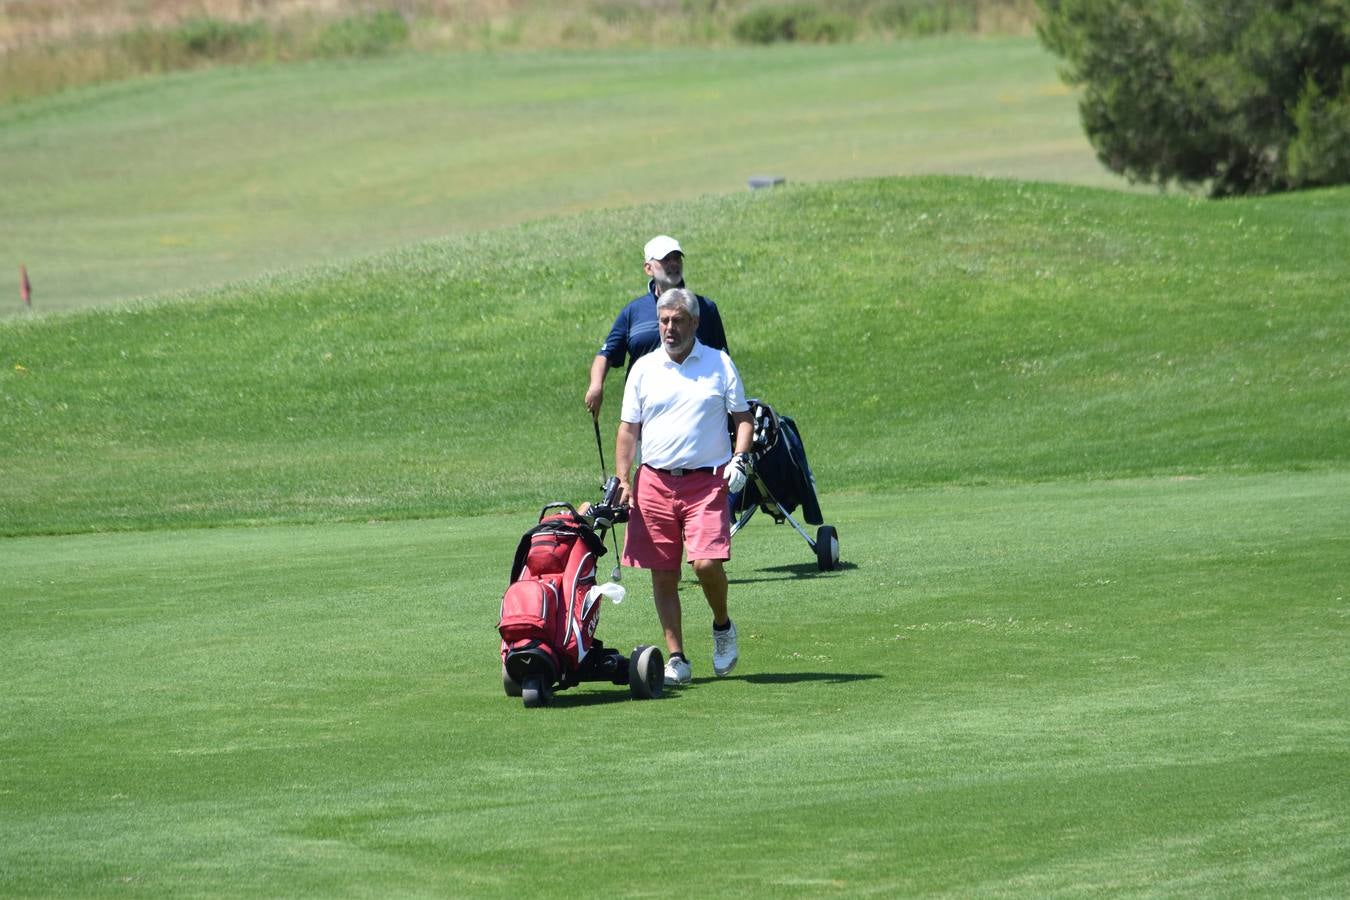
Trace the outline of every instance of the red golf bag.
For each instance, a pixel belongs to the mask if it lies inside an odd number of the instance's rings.
[[[593,642],[599,616],[599,597],[589,592],[596,584],[596,560],[607,551],[603,543],[580,515],[567,511],[546,517],[520,539],[511,573],[511,583],[503,598],[499,625],[504,663],[511,654],[537,651],[558,674],[577,669]]]
[[[501,639],[502,677],[506,694],[521,697],[527,707],[546,705],[554,692],[586,681],[603,680],[629,685],[633,696],[644,699],[661,694],[663,657],[655,647],[639,646],[630,658],[606,647],[595,637],[603,596],[596,588],[597,560],[606,553],[602,532],[613,522],[613,509],[599,505],[583,515],[564,502],[545,505],[537,525],[521,536],[512,565],[510,583],[502,599],[498,628]]]

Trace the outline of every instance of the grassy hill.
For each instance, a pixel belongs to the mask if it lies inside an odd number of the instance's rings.
[[[26,264],[33,284],[33,310],[45,313],[148,296],[168,296],[335,260],[359,258],[414,242],[575,212],[744,192],[750,176],[773,173],[795,183],[919,173],[990,175],[1114,186],[1124,183],[1102,169],[1081,131],[1073,98],[1057,78],[1054,59],[1031,38],[943,39],[852,46],[423,55],[226,69],[135,80],[0,108],[0,274],[0,316],[19,316],[18,267]]]
[[[589,420],[580,403],[586,367],[618,307],[642,288],[638,247],[656,228],[678,234],[688,251],[688,282],[721,305],[732,349],[752,392],[799,418],[821,484],[830,491],[872,491],[930,485],[1327,469],[1345,465],[1350,442],[1344,351],[1350,314],[1337,286],[1347,281],[1350,222],[1344,190],[1259,200],[1215,203],[1058,186],[956,178],[907,178],[806,186],[578,216],[419,245],[364,262],[255,282],[187,301],[5,324],[0,329],[0,457],[13,476],[0,481],[0,529],[11,534],[239,523],[333,521],[477,514],[523,508],[588,491],[599,474]],[[604,426],[612,432],[620,382],[611,377]]]
[[[0,894],[22,896],[510,896],[588,892],[632,897],[675,888],[695,896],[1345,895],[1347,815],[1347,535],[1350,531],[1347,268],[1347,190],[1221,203],[1022,182],[922,176],[799,186],[554,219],[426,243],[363,261],[262,279],[181,300],[0,322],[0,683]],[[798,418],[845,565],[822,574],[796,533],[758,521],[737,535],[729,570],[743,658],[729,679],[710,677],[707,620],[690,580],[683,585],[695,683],[659,702],[631,703],[623,689],[585,684],[537,712],[501,695],[494,623],[514,543],[545,500],[593,497],[600,472],[580,392],[591,355],[619,305],[639,289],[638,249],[657,223],[683,239],[691,285],[719,300],[733,351],[752,390]],[[604,609],[599,635],[622,649],[653,641],[657,626],[644,573],[628,572],[629,600]],[[611,378],[604,428],[612,434],[619,384]]]
[[[944,40],[836,47],[423,56],[216,70],[83,90],[0,108],[0,268],[29,265],[39,314],[0,322],[0,896],[640,896],[1346,896],[1350,801],[1350,605],[1349,189],[1223,203],[1125,192],[1095,163],[1049,57],[1029,40]],[[758,519],[737,535],[729,571],[743,658],[730,678],[710,677],[708,620],[689,577],[683,587],[694,684],[655,703],[630,703],[623,688],[586,684],[536,712],[502,695],[494,624],[512,550],[542,502],[592,498],[601,475],[581,389],[593,352],[620,305],[643,288],[639,247],[658,230],[683,240],[690,285],[718,301],[749,389],[797,419],[843,552],[840,570],[821,573],[798,534]],[[599,636],[624,650],[658,635],[646,574],[627,571],[628,601],[604,607]],[[723,17],[747,4],[661,3],[643,9]],[[454,0],[544,16],[584,5]],[[602,424],[609,457],[621,386],[612,375]],[[43,0],[0,16],[104,10]],[[749,193],[746,176],[785,174],[785,188]],[[588,17],[625,17],[632,4],[584,3]],[[852,5],[900,14],[931,2]]]

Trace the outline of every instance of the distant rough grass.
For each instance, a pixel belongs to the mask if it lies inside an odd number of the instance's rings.
[[[903,37],[952,31],[1029,33],[1036,14],[1032,0],[700,0],[696,2],[657,0],[636,4],[602,0],[526,0],[403,0],[380,7],[356,0],[278,0],[261,9],[241,0],[151,0],[133,5],[102,0],[32,0],[5,6],[0,14],[0,104],[33,97],[81,85],[215,64],[285,61],[321,57],[370,55],[405,48],[428,50],[537,49],[709,45],[785,41],[826,42]]]

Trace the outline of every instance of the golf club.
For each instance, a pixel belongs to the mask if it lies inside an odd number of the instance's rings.
[[[598,413],[593,414],[593,423],[595,436],[601,467],[601,481],[602,489],[607,477],[607,472],[603,452],[602,441],[598,421]]]
[[[604,458],[602,440],[598,422],[598,413],[593,413],[593,421],[594,431],[601,468],[601,480],[602,490],[607,480],[607,471]],[[619,582],[622,578],[621,567],[617,560],[619,555],[617,540],[614,536],[614,529],[610,528],[610,534],[616,558],[616,563],[610,575],[610,581]]]

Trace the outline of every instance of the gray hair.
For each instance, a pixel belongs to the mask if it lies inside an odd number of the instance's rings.
[[[672,288],[662,293],[657,301],[657,310],[679,307],[683,309],[693,320],[699,320],[699,306],[696,295],[684,288]]]

